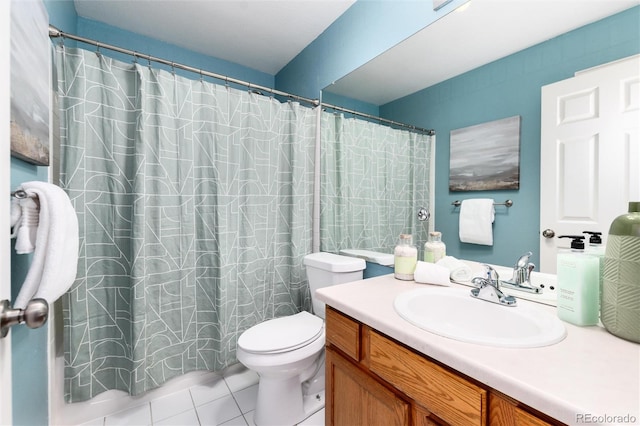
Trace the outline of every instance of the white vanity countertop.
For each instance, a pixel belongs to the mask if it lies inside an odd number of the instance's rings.
[[[427,285],[397,280],[391,274],[378,277],[319,289],[315,295],[327,304],[414,349],[446,365],[567,424],[619,424],[613,416],[632,416],[636,419],[629,424],[640,424],[640,345],[615,337],[600,326],[580,327],[565,322],[567,337],[557,344],[545,347],[521,349],[492,347],[462,342],[427,332],[405,321],[394,310],[393,303],[397,294]],[[555,314],[556,308],[519,299],[518,303],[528,304]],[[597,416],[609,416],[598,421]]]

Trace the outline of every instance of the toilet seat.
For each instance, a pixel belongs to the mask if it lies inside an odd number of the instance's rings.
[[[277,318],[263,322],[252,327],[242,333],[238,340],[238,346],[243,350],[250,353],[261,354],[275,354],[292,351],[308,345],[319,338],[324,333],[324,321],[320,318],[305,311],[285,317]]]

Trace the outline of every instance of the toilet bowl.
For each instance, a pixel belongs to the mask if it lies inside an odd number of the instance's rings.
[[[324,346],[325,342],[324,303],[315,299],[315,290],[322,287],[362,279],[362,271],[365,267],[365,260],[327,253],[313,253],[305,257],[304,262],[307,272],[313,305],[314,314],[304,311],[289,316],[272,319],[256,325],[245,331],[238,339],[237,358],[245,366],[259,375],[258,395],[254,418],[254,423],[259,426],[268,425],[286,426],[298,423],[324,407]]]

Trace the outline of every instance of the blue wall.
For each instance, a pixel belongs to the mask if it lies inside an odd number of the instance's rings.
[[[136,51],[208,71],[246,81],[270,88],[274,88],[275,77],[266,73],[255,70],[230,62],[200,54],[174,45],[120,29],[95,21],[80,17],[77,21],[77,35]],[[133,57],[102,49],[101,53],[124,62],[131,62]],[[175,73],[192,78],[199,78],[196,74],[177,69]],[[170,70],[171,68],[153,63],[154,67]],[[83,46],[88,49],[95,49],[95,46]],[[209,80],[218,83],[222,83],[218,80]]]
[[[380,107],[381,116],[426,128],[436,128],[436,185],[435,228],[443,233],[443,239],[447,246],[447,253],[453,256],[508,266],[514,264],[520,254],[531,251],[535,254],[533,261],[539,263],[540,132],[541,87],[573,76],[574,72],[635,54],[640,53],[640,5],[621,13],[578,29]],[[448,185],[449,161],[449,138],[451,130],[516,115],[521,116],[521,173],[520,190],[511,191],[449,192]],[[501,201],[511,198],[515,205],[509,209],[498,205],[494,226],[494,247],[460,243],[458,236],[459,209],[452,208],[451,202],[457,199],[486,197]]]

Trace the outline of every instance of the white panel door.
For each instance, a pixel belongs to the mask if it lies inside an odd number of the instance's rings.
[[[10,131],[9,126],[10,120],[9,75],[9,56],[10,43],[9,38],[10,18],[10,1],[0,1],[0,192],[0,250],[0,300],[10,299],[10,241],[9,236],[10,222],[9,209],[10,203],[9,199],[10,187]],[[12,424],[11,407],[12,403],[11,392],[12,387],[11,374],[11,352],[10,335],[0,341],[0,383],[2,387],[0,394],[0,424],[5,425]]]
[[[541,145],[540,268],[542,272],[555,273],[557,248],[569,246],[570,239],[557,239],[561,235],[583,235],[583,231],[601,231],[605,243],[610,224],[618,216],[627,212],[628,201],[640,201],[640,55],[576,73],[575,77],[542,87],[541,120]]]

